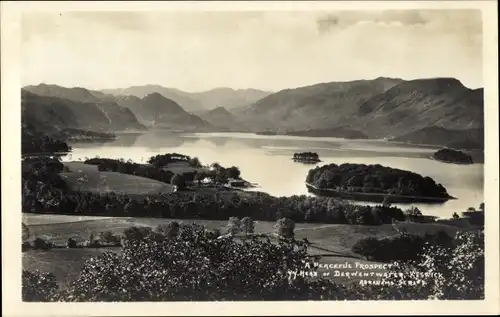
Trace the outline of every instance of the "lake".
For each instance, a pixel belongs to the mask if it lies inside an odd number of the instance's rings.
[[[104,143],[70,143],[74,150],[62,161],[75,161],[98,156],[108,158],[118,158],[131,159],[136,162],[146,162],[148,158],[154,155],[175,152],[198,157],[204,165],[217,162],[226,167],[234,165],[240,168],[242,177],[251,182],[260,184],[256,190],[263,191],[275,196],[310,195],[304,183],[307,172],[316,165],[296,163],[291,159],[294,153],[308,151],[317,152],[322,161],[320,165],[332,163],[338,164],[347,163],[377,164],[412,171],[432,178],[443,185],[451,196],[458,198],[442,204],[410,204],[418,207],[424,214],[441,217],[449,217],[455,212],[460,213],[470,207],[478,207],[483,200],[483,163],[468,165],[459,165],[442,163],[428,158],[438,149],[434,147],[418,146],[378,140],[349,140],[333,138],[317,138],[286,136],[265,136],[246,133],[212,133],[182,134],[163,131],[154,131],[144,134],[120,134],[115,141]],[[402,208],[406,208],[410,205],[396,204]]]

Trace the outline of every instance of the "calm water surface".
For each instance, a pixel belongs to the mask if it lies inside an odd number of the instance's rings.
[[[439,205],[413,204],[421,209],[424,214],[442,217],[449,217],[455,212],[459,213],[470,207],[478,207],[483,200],[483,164],[463,165],[446,164],[429,159],[430,155],[435,152],[436,148],[414,146],[375,140],[348,140],[332,138],[314,138],[283,136],[264,136],[241,133],[179,134],[158,131],[140,135],[120,135],[115,141],[107,143],[73,143],[73,153],[62,159],[66,161],[96,157],[131,159],[136,162],[144,162],[153,155],[175,152],[197,157],[205,164],[217,162],[224,166],[239,166],[243,178],[259,184],[260,190],[276,196],[309,195],[304,184],[307,171],[315,166],[292,162],[291,158],[295,152],[310,151],[317,152],[324,164],[334,163],[339,164],[348,163],[378,164],[411,171],[431,177],[446,188],[451,195],[458,198]],[[400,204],[399,207],[406,208],[410,205]]]

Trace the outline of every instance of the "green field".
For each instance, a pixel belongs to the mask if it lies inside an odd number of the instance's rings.
[[[219,228],[224,233],[228,221],[148,218],[136,218],[126,217],[120,218],[47,215],[23,214],[23,220],[28,226],[30,233],[30,241],[39,236],[51,240],[57,244],[65,244],[68,238],[72,237],[80,241],[87,239],[91,232],[96,235],[100,232],[107,231],[118,233],[131,226],[155,226],[162,223],[167,223],[174,220],[183,223],[197,223],[211,229]],[[343,269],[339,271],[360,271],[356,267],[356,263],[374,263],[363,259],[358,255],[353,253],[350,249],[358,240],[369,236],[384,237],[396,234],[397,230],[392,225],[372,226],[329,224],[308,224],[300,223],[296,225],[295,234],[298,239],[307,238],[311,244],[308,252],[312,255],[322,255],[319,263],[328,264],[350,263],[352,268]],[[83,263],[92,256],[99,254],[107,249],[55,249],[48,251],[41,251],[31,250],[23,253],[23,269],[36,269],[54,273],[63,284],[73,279],[78,273]],[[399,223],[397,229],[405,228],[409,233],[417,233],[421,234],[434,232],[439,229],[445,230],[450,234],[454,234],[460,228],[442,224]],[[266,233],[273,239],[274,222],[255,221],[255,233]],[[317,271],[319,276],[326,272],[330,272],[329,278],[343,283],[354,282],[362,278],[360,277],[349,278],[334,276],[334,270],[322,268]],[[121,248],[111,248],[118,252]]]
[[[174,220],[183,223],[196,223],[205,226],[210,229],[220,228],[225,233],[227,221],[163,219],[149,218],[117,218],[87,219],[75,216],[74,222],[70,222],[70,216],[62,216],[24,214],[24,220],[30,230],[30,241],[36,237],[42,237],[58,244],[65,244],[68,238],[72,237],[80,241],[86,240],[91,232],[95,234],[104,231],[111,231],[115,233],[121,233],[130,226],[155,226],[161,223],[167,223]],[[295,232],[298,239],[307,237],[312,245],[309,249],[310,255],[321,255],[320,264],[350,263],[353,269],[347,269],[342,271],[354,271],[356,262],[369,263],[350,251],[350,247],[359,239],[366,236],[384,236],[396,233],[388,227],[384,229],[364,226],[336,225],[306,224],[297,224]],[[75,278],[80,270],[83,263],[92,256],[97,256],[109,248],[89,249],[55,249],[48,251],[31,250],[23,253],[23,269],[38,269],[42,271],[54,273],[62,283],[61,287],[66,287],[66,284]],[[274,240],[273,230],[274,222],[257,221],[254,229],[258,233],[267,233]],[[341,282],[356,281],[345,277],[335,277],[333,271],[328,278],[334,278]],[[329,269],[322,268],[317,270],[319,276]],[[116,252],[120,252],[120,248],[110,248]],[[43,222],[40,218],[45,218]]]
[[[167,193],[173,191],[173,186],[168,184],[151,179],[132,175],[115,172],[104,172],[98,171],[97,166],[87,164],[80,162],[65,162],[64,165],[69,168],[69,172],[63,172],[61,175],[71,189],[77,191],[86,191],[98,193],[113,192],[125,194],[142,194]]]

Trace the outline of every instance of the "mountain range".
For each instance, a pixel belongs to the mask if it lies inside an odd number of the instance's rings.
[[[200,132],[231,131],[325,137],[390,139],[395,141],[465,148],[484,148],[483,89],[469,89],[453,78],[436,78],[412,80],[381,77],[375,79],[324,83],[291,89],[287,89],[272,93],[254,89],[237,90],[221,88],[199,93],[191,93],[155,85],[137,86],[121,89],[95,91],[82,88],[66,88],[54,85],[27,86],[23,88],[23,119],[28,118],[47,131],[52,127],[70,126],[88,130],[113,131],[152,128]]]
[[[158,93],[166,98],[174,101],[187,111],[194,112],[201,112],[214,109],[218,107],[223,107],[227,109],[231,109],[250,105],[260,99],[272,93],[255,89],[240,89],[236,90],[229,88],[222,87],[213,89],[208,91],[191,93],[182,91],[174,88],[169,88],[157,85],[145,85],[143,86],[132,86],[127,88],[111,89],[102,90],[102,93],[118,96],[133,96],[141,98],[152,93]]]

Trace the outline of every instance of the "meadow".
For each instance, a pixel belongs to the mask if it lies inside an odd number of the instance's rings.
[[[122,173],[98,171],[97,166],[78,162],[65,162],[64,164],[68,171],[60,173],[63,179],[73,191],[87,191],[97,193],[113,192],[132,195],[137,194],[169,193],[173,191],[173,186],[162,182],[147,178]]]

